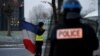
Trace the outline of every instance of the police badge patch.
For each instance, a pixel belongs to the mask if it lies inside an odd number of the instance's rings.
[[[83,37],[83,32],[82,28],[70,28],[68,29],[61,29],[57,30],[57,34],[55,35],[57,35],[57,39],[78,39]]]

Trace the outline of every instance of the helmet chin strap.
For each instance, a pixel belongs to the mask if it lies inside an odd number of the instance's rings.
[[[80,13],[74,12],[68,12],[66,15],[66,19],[75,19],[80,17]]]

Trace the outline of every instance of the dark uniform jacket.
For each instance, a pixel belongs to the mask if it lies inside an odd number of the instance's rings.
[[[93,56],[93,51],[96,50],[97,50],[98,46],[98,39],[97,39],[95,31],[91,28],[93,27],[91,27],[87,24],[84,24],[80,23],[79,18],[78,20],[74,19],[76,20],[69,20],[63,24],[59,24],[56,26],[55,27],[52,31],[51,38],[51,42],[50,55],[48,56]],[[81,28],[82,30],[82,38],[80,38],[78,39],[79,38],[73,39],[57,39],[57,31],[60,29],[73,29],[74,28]]]

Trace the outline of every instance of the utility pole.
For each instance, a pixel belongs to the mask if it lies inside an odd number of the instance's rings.
[[[61,21],[62,16],[61,9],[63,7],[61,7],[63,3],[63,0],[58,0],[58,7],[57,16],[58,22]]]
[[[56,25],[57,22],[57,14],[56,7],[55,0],[52,0],[52,4],[53,10],[53,18],[55,22]]]

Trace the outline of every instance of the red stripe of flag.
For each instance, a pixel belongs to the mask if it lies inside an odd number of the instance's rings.
[[[23,43],[26,49],[32,53],[34,54],[36,49],[36,47],[34,43],[31,43],[33,42],[29,39],[27,38],[29,37],[25,37],[23,40]]]

